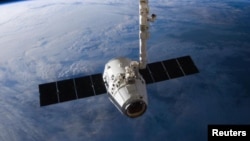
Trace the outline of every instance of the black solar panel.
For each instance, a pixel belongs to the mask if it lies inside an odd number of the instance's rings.
[[[93,90],[92,83],[90,77],[91,76],[85,76],[83,77],[75,78],[75,80],[74,78],[75,82],[77,93],[78,98],[82,98],[91,96],[95,95],[95,94]]]
[[[40,101],[40,106],[44,106],[49,105],[54,103],[58,103],[59,101],[57,93],[57,90],[56,83],[54,82],[50,83],[42,84],[39,85]]]
[[[177,59],[177,60],[179,63],[181,67],[185,74],[186,75],[197,73],[199,72],[197,68],[192,60],[190,56],[186,56],[178,58]]]
[[[184,76],[184,75],[181,69],[176,60],[177,59],[170,59],[172,60],[167,60],[163,61],[163,63],[169,76],[171,79],[179,77]]]
[[[101,94],[106,93],[106,89],[102,78],[102,74],[95,74],[93,75],[76,78],[71,79],[63,80],[56,82],[41,84],[39,85],[40,99],[40,105],[43,106],[49,105],[72,100],[80,98],[84,98],[87,97]]]
[[[65,80],[59,81],[57,82],[57,86],[59,93],[59,102],[69,101],[72,100],[77,99],[75,88],[74,82],[73,79],[67,79],[69,80]]]
[[[95,95],[100,95],[98,94],[106,93],[106,89],[102,78],[102,74],[94,74],[96,75],[91,75],[92,81],[94,87]]]
[[[140,74],[142,75],[146,82],[146,84],[151,84],[149,83],[157,82],[161,81],[175,78],[180,77],[191,74],[197,73],[199,72],[197,68],[192,60],[190,56],[183,56],[185,57],[181,57],[173,59],[165,60],[161,62],[157,62],[148,64],[146,69],[140,70]]]
[[[147,84],[153,83],[154,82],[148,68],[148,67],[147,65],[146,69],[140,69],[139,71],[140,73],[143,77]]]
[[[169,79],[169,78],[164,68],[165,67],[163,67],[161,62],[158,62],[154,63],[148,64],[149,69],[153,78],[153,81],[156,82],[157,82]]]

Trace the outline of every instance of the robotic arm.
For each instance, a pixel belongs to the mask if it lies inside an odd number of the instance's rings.
[[[139,45],[139,67],[140,69],[144,69],[146,68],[147,60],[146,48],[147,42],[146,44],[148,37],[149,39],[149,31],[148,33],[149,27],[149,23],[147,22],[154,22],[156,18],[156,15],[154,14],[152,14],[150,18],[148,15],[149,15],[149,11],[148,0],[140,0],[139,9],[139,21],[140,27],[139,36],[140,40]]]

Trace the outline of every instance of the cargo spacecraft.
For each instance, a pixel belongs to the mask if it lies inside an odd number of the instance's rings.
[[[146,85],[149,84],[179,77],[197,73],[199,72],[190,56],[185,56],[161,61],[148,64],[146,51],[147,41],[149,37],[149,22],[153,22],[157,19],[155,14],[149,15],[149,9],[148,0],[140,0],[139,5],[139,27],[140,25],[139,33],[139,61],[134,61],[128,58],[120,57],[112,59],[105,64],[103,73],[101,73],[64,80],[53,82],[39,84],[40,101],[40,107],[63,102],[107,93],[111,102],[115,105],[120,112],[129,117],[133,118],[141,116],[146,111],[148,104],[147,92]]]

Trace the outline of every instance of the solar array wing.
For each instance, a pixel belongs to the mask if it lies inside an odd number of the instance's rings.
[[[180,77],[193,74],[200,72],[199,71],[195,65],[193,61],[190,56],[184,56],[178,58],[166,60],[158,62],[151,63],[147,65],[146,69],[144,69],[140,70],[140,74],[142,75],[146,82],[146,84],[149,84],[166,80]]]
[[[102,73],[86,76],[54,82],[47,83],[39,85],[40,99],[40,106],[44,106],[58,103],[87,97],[106,93],[106,89],[102,77]],[[139,70],[141,75],[142,75],[146,82],[146,84],[149,84],[166,80],[184,76],[192,74],[199,72],[197,68],[189,55],[182,57],[151,63],[146,66],[147,69]]]
[[[58,103],[87,97],[101,94],[106,93],[106,91],[104,83],[102,79],[102,74],[100,73],[101,74],[96,74],[88,76],[81,77],[53,82],[42,84],[39,85],[40,99],[40,106],[44,106]]]

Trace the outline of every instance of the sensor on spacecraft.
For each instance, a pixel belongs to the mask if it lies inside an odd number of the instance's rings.
[[[58,103],[102,94],[107,93],[111,102],[116,106],[118,110],[127,116],[133,118],[141,116],[146,111],[148,103],[146,85],[147,84],[158,82],[183,76],[193,74],[199,72],[190,56],[186,56],[147,64],[146,47],[147,40],[149,37],[149,22],[153,22],[156,18],[156,14],[149,15],[149,11],[148,0],[140,0],[139,11],[140,19],[139,17],[140,28],[139,35],[140,39],[139,48],[139,61],[132,61],[131,59],[122,57],[113,59],[106,63],[103,74],[99,73],[97,74],[53,82],[41,84],[39,85],[40,99],[40,106],[45,106]]]

